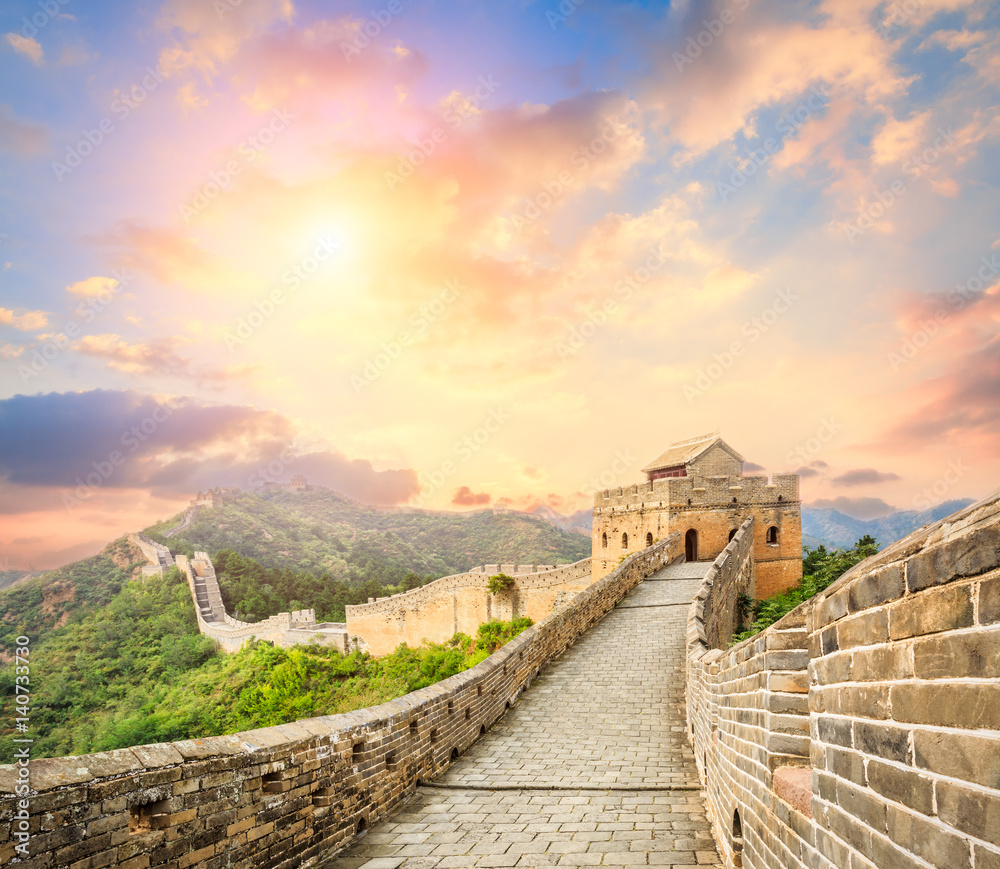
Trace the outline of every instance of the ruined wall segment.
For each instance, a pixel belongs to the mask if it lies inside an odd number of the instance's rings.
[[[852,569],[826,590],[759,635],[727,650],[724,631],[711,643],[709,625],[715,617],[711,594],[705,588],[689,617],[687,692],[690,736],[706,789],[715,836],[727,867],[809,867],[815,869],[884,869],[889,868],[992,869],[1000,865],[1000,494],[996,494],[906,538]],[[740,559],[738,547],[721,555],[718,563]]]
[[[360,831],[391,813],[415,790],[418,780],[428,780],[443,771],[506,712],[540,671],[615,607],[640,581],[683,555],[676,535],[628,559],[610,575],[586,589],[472,669],[380,706],[231,735],[136,747],[86,756],[31,761],[27,816],[31,856],[24,867],[81,867],[246,869],[306,866],[347,843]],[[0,859],[6,863],[16,856],[17,769],[0,765]]]

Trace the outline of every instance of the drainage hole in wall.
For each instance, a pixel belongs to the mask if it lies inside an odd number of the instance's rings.
[[[169,824],[170,818],[167,800],[161,800],[138,806],[130,808],[129,827],[130,834],[139,834],[166,828]]]

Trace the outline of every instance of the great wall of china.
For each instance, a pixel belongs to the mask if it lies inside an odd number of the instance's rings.
[[[754,589],[760,526],[755,514],[745,517],[711,563],[685,564],[686,535],[677,530],[634,552],[475,668],[380,706],[225,736],[30,762],[30,796],[17,798],[18,767],[0,766],[0,858],[12,861],[21,834],[31,842],[26,867],[292,867],[318,865],[347,869],[363,865],[395,867],[702,864],[759,869],[998,869],[1000,863],[1000,492],[909,536],[867,560],[759,635],[730,647],[740,595]],[[611,691],[616,682],[670,688],[680,673],[685,696],[652,709],[653,718],[680,714],[687,745],[665,741],[659,760],[642,726],[633,734],[655,765],[690,764],[700,788],[677,778],[606,784],[607,750],[595,753],[591,734],[606,728],[612,744],[632,733],[630,701],[579,711],[576,726],[545,731],[540,715],[561,716],[561,700],[578,709],[581,677]],[[586,633],[610,618],[622,628],[680,604],[634,596],[652,587],[683,590],[687,617],[658,622],[653,635],[678,643],[677,661],[639,646],[624,660],[605,630],[595,644]],[[412,799],[395,831],[327,859]],[[710,840],[669,832],[676,811],[687,811],[692,831],[706,817]],[[502,781],[479,772],[511,756],[522,766]],[[570,816],[572,806],[603,801],[614,815]],[[585,777],[569,779],[572,798],[552,781],[562,767]],[[440,801],[453,788],[451,824],[441,826]],[[546,738],[526,748],[517,727]],[[485,798],[481,817],[457,807]],[[379,600],[371,611],[387,618],[391,605]],[[533,826],[524,813],[535,813],[546,822]]]

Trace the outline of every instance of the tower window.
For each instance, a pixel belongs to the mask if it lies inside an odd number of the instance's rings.
[[[728,537],[728,541],[732,541],[736,535],[738,529],[734,529],[736,528],[730,530]]]
[[[777,526],[771,526],[767,529],[766,536],[766,543],[769,545],[777,545],[779,541],[778,530]]]
[[[602,537],[602,548],[607,548],[607,534],[603,532]]]
[[[622,533],[622,548],[627,550],[628,546],[628,537],[627,533]]]
[[[651,532],[648,532],[646,536],[646,546],[648,547],[653,545],[653,536]]]

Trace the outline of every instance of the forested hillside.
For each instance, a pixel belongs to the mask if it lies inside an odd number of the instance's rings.
[[[565,531],[542,519],[522,514],[494,515],[492,511],[461,513],[369,507],[347,499],[331,491],[316,487],[302,492],[274,491],[241,495],[217,508],[198,509],[189,524],[180,531],[181,515],[151,527],[145,532],[177,552],[232,550],[267,567],[326,573],[349,584],[371,581],[383,584],[397,584],[408,574],[436,577],[457,573],[483,563],[568,563],[590,556],[590,538]]]
[[[485,625],[476,641],[458,634],[451,643],[401,649],[379,660],[357,653],[347,656],[324,647],[282,649],[256,642],[231,656],[218,652],[213,641],[198,632],[194,608],[185,578],[175,569],[168,574],[126,581],[102,606],[77,608],[65,626],[30,629],[19,623],[31,640],[31,730],[33,758],[80,754],[140,744],[221,734],[323,714],[331,714],[380,703],[473,666],[531,622]],[[0,755],[13,757],[14,719],[13,714],[0,721]],[[14,668],[0,668],[0,693],[13,695]],[[10,613],[11,605],[0,591],[0,604]]]

